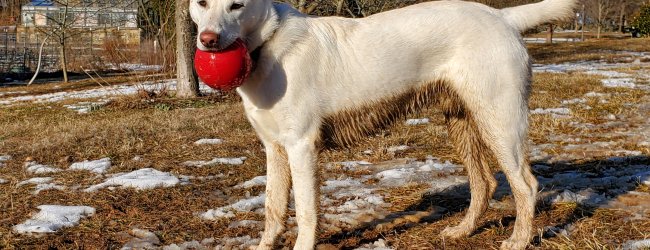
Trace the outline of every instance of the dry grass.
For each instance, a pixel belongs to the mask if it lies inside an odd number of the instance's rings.
[[[229,204],[246,192],[227,188],[265,172],[264,152],[252,129],[246,120],[237,96],[180,100],[169,97],[146,99],[130,97],[123,98],[87,115],[79,115],[58,105],[33,104],[0,109],[0,152],[14,157],[0,172],[0,176],[11,181],[10,185],[0,185],[0,248],[110,249],[119,248],[130,239],[123,234],[136,226],[156,233],[164,245],[212,237],[256,235],[257,230],[228,229],[228,220],[208,221],[200,219],[193,213]],[[334,232],[322,232],[323,242],[335,248],[356,246],[360,243],[384,238],[396,249],[494,249],[511,234],[515,211],[490,209],[482,220],[483,226],[471,237],[458,240],[442,240],[437,235],[445,227],[461,220],[469,196],[449,196],[425,194],[422,185],[410,185],[399,188],[382,190],[392,205],[390,211],[434,211],[440,203],[451,209],[441,218],[425,218],[414,224],[407,219],[388,228],[374,228],[336,238]],[[123,172],[148,167],[177,174],[201,176],[223,174],[227,177],[201,181],[195,180],[191,185],[140,191],[125,189],[87,193],[75,191],[45,191],[37,195],[31,195],[32,187],[26,186],[16,187],[16,183],[29,177],[22,169],[23,160],[29,159],[63,168],[76,161],[101,158],[110,156],[115,166],[109,173]],[[576,229],[569,237],[544,237],[536,240],[536,247],[546,249],[610,249],[627,240],[648,237],[650,225],[647,221],[624,221],[625,214],[609,209],[594,210],[573,204],[547,205],[541,203],[535,222],[536,231],[544,227],[572,223]],[[459,162],[447,138],[442,116],[436,109],[427,109],[412,117],[431,117],[432,124],[425,126],[408,126],[401,124],[366,139],[351,149],[323,152],[321,163],[349,160],[364,160],[375,162],[405,157],[423,159],[428,155]],[[581,97],[588,92],[610,93],[614,96],[607,105],[590,104],[594,109],[573,114],[581,122],[602,123],[604,113],[631,115],[636,111],[625,105],[642,102],[647,96],[639,90],[603,88],[598,77],[580,74],[536,74],[530,108],[550,108],[559,106],[562,100]],[[11,231],[11,227],[23,221],[41,204],[86,205],[97,208],[97,215],[81,221],[79,226],[41,237],[18,235]],[[591,57],[592,52],[605,57],[612,50],[649,50],[650,40],[635,39],[590,42],[577,44],[531,45],[531,52],[538,61],[546,63]],[[535,143],[551,143],[547,135],[575,135],[575,131],[565,123],[547,116],[532,116],[530,136]],[[189,160],[207,160],[217,156],[224,157],[247,156],[248,160],[242,166],[184,167],[179,163]],[[99,181],[87,173],[67,171],[51,175],[58,181],[69,186],[85,186]],[[28,90],[39,93],[92,87],[93,82],[39,85],[34,88],[14,88],[10,90]],[[216,146],[196,146],[191,143],[200,138],[222,138],[226,143]],[[410,145],[411,149],[397,154],[387,153],[386,148],[394,145]],[[238,219],[262,219],[258,214],[238,214]],[[323,177],[336,176],[336,172],[323,171]],[[144,161],[131,160],[136,155],[142,156]],[[512,197],[506,196],[502,200],[509,203]],[[372,148],[373,154],[361,153]],[[639,187],[639,191],[648,192],[647,188]],[[123,79],[106,79],[117,82]],[[287,242],[294,240],[289,236]]]
[[[612,62],[624,61],[627,56],[614,53],[617,51],[645,52],[650,51],[650,38],[640,38],[638,39],[598,39],[588,40],[584,42],[572,43],[536,44],[532,44],[528,46],[531,55],[535,63],[542,63],[546,64],[567,62],[572,61],[601,60]]]

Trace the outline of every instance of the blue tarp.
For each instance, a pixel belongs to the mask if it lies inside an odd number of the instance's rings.
[[[52,6],[54,5],[52,1],[50,0],[33,0],[27,5],[36,6]]]

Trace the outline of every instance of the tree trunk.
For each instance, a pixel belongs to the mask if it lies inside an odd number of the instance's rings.
[[[61,68],[63,75],[64,79],[64,83],[68,83],[67,66],[66,58],[65,42],[62,41],[64,40],[63,38],[61,43],[60,41],[60,54]]]
[[[342,14],[343,6],[343,5],[345,1],[346,0],[338,0],[337,3],[336,15],[339,16]]]
[[[603,5],[602,0],[600,0],[598,3],[598,17],[597,34],[597,38],[600,39],[601,37],[601,32],[603,20],[602,14],[603,10]]]
[[[546,43],[550,43],[549,44],[553,43],[553,38],[554,26],[551,22],[549,25],[548,23],[548,28],[547,39]]]
[[[625,21],[625,17],[626,5],[627,4],[626,1],[622,1],[621,6],[620,14],[619,19],[619,32],[622,33],[624,32]]]
[[[582,20],[581,27],[581,41],[584,42],[585,40],[584,32],[585,32],[586,15],[585,14],[585,4],[583,4],[582,7],[582,12],[581,16]]]
[[[64,79],[64,83],[68,83],[67,67],[66,48],[66,31],[68,9],[67,2],[66,0],[66,4],[64,10],[64,14],[62,20],[61,30],[60,45],[60,53],[61,67]]]
[[[189,0],[176,0],[176,10],[175,14],[176,26],[176,60],[177,82],[177,96],[185,98],[190,97],[195,97],[199,95],[199,90],[198,81],[194,74],[193,65],[193,60],[195,48],[194,43],[196,42],[192,34],[192,21],[189,12]]]

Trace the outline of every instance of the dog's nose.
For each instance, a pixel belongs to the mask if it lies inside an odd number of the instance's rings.
[[[208,48],[216,48],[218,44],[219,39],[219,35],[217,33],[209,31],[205,31],[200,33],[200,40],[203,46],[204,46]]]

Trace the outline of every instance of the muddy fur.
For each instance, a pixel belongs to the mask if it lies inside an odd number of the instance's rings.
[[[392,125],[397,121],[401,121],[408,115],[419,112],[422,109],[434,105],[438,106],[448,116],[466,116],[464,105],[457,94],[452,91],[446,81],[440,80],[409,89],[403,93],[387,98],[369,103],[355,108],[344,109],[337,113],[326,115],[323,119],[321,129],[320,144],[326,148],[349,147],[354,145],[359,139],[373,134]]]

